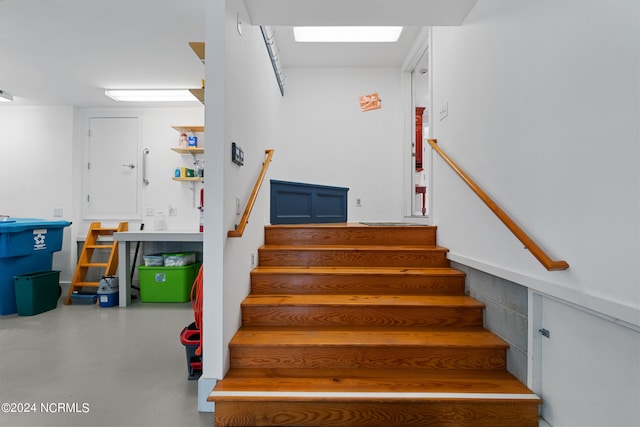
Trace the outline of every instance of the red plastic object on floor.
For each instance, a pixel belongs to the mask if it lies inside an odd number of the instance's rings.
[[[180,334],[180,341],[185,346],[187,362],[187,366],[189,374],[188,380],[197,380],[202,374],[202,292],[203,282],[203,267],[201,266],[192,286],[190,295],[192,306],[194,313],[194,321],[188,326],[183,329]]]
[[[201,330],[202,328],[202,299],[203,277],[203,271],[204,265],[201,265],[200,269],[196,278],[193,285],[191,292],[191,300],[192,306],[194,313],[194,321],[196,329]],[[196,354],[200,356],[202,352],[202,339],[201,337],[199,346],[196,350]]]
[[[196,350],[200,347],[201,339],[201,330],[196,329],[195,322],[182,329],[180,336],[180,341],[185,346],[188,372],[189,373],[188,380],[196,380],[202,375],[202,363],[201,356],[196,354]]]

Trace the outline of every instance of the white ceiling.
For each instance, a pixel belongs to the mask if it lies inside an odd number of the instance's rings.
[[[14,105],[64,105],[104,107],[121,105],[104,96],[104,88],[173,88],[200,87],[204,72],[203,65],[188,46],[188,41],[204,41],[204,0],[0,0],[0,89],[15,95]]]
[[[204,67],[188,46],[188,41],[204,41],[205,0],[0,0],[0,89],[15,95],[14,106],[35,106],[69,105],[83,107],[123,106],[104,96],[104,88],[174,88],[199,87],[204,74]],[[336,66],[400,66],[421,27],[432,25],[460,25],[477,0],[245,0],[251,24],[274,26],[283,67]],[[397,44],[354,45],[294,44],[290,25],[408,25]]]
[[[315,26],[326,25],[388,25],[413,26],[460,25],[478,0],[244,0],[248,8],[251,21],[254,25],[289,26],[298,25]]]

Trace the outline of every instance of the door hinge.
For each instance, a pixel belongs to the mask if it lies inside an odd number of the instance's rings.
[[[547,338],[550,338],[550,331],[544,328],[540,328],[538,332],[542,335]]]
[[[87,167],[88,170],[90,170],[91,164],[92,163],[88,162]]]
[[[87,201],[89,204],[90,200],[90,195],[87,195]]]
[[[91,137],[91,129],[88,129],[88,137]]]

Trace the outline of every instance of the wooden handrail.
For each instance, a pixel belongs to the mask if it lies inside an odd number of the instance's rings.
[[[480,198],[491,210],[524,245],[541,264],[549,271],[556,270],[564,270],[570,267],[566,261],[560,260],[553,260],[524,232],[496,203],[467,175],[437,144],[437,139],[429,139],[428,143]]]
[[[235,230],[228,230],[228,237],[242,237],[245,228],[248,222],[250,214],[257,198],[259,190],[266,175],[267,170],[273,156],[274,150],[272,149],[265,150],[266,158],[263,164],[263,166],[251,194],[239,223],[236,226]]]

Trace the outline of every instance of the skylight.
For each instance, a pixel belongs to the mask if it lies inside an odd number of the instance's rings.
[[[403,27],[370,27],[359,26],[355,27],[343,26],[328,26],[324,27],[294,27],[293,29],[295,42],[313,42],[346,43],[344,42],[354,43],[397,42],[402,32]]]
[[[163,102],[180,101],[198,101],[187,89],[150,90],[146,89],[140,90],[109,90],[109,89],[105,91],[105,95],[117,101],[133,102],[148,101],[154,102],[157,101]]]

